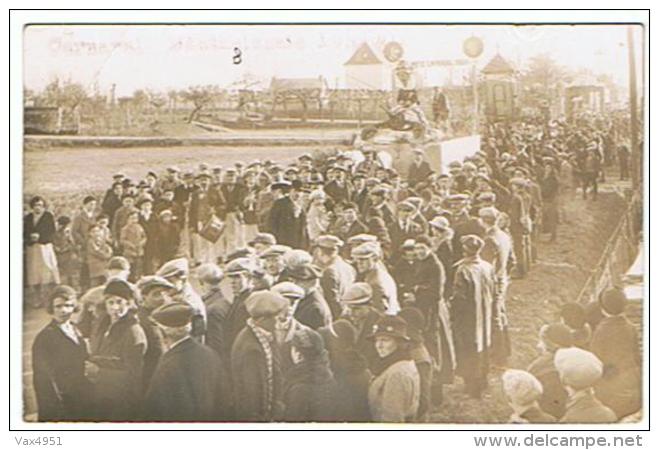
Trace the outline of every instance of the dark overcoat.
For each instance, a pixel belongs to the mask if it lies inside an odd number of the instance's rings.
[[[330,325],[332,322],[332,314],[320,288],[317,288],[308,293],[299,303],[293,316],[302,324],[316,330],[322,327]]]
[[[91,361],[98,365],[100,370],[96,378],[93,397],[95,414],[95,419],[101,421],[125,421],[137,419],[142,396],[143,366],[147,343],[145,334],[134,313],[130,312],[110,326],[109,316],[100,331],[101,336],[97,344],[93,349]]]
[[[89,412],[89,398],[91,391],[91,385],[84,375],[84,362],[88,356],[87,347],[80,333],[77,344],[62,331],[57,323],[53,320],[39,332],[34,341],[32,348],[33,381],[38,408],[38,421],[67,421],[84,420]]]
[[[263,422],[270,421],[281,411],[281,374],[279,354],[273,338],[270,342],[272,358],[272,368],[271,377],[268,377],[268,369],[266,353],[250,327],[244,327],[235,340],[231,352],[232,389],[235,420],[250,422]],[[270,388],[271,395],[266,394]]]
[[[282,390],[284,407],[283,421],[299,422],[310,421],[316,422],[341,420],[337,415],[336,403],[337,399],[337,385],[329,365],[329,360],[325,357],[315,361],[303,361],[299,364],[291,366],[284,376],[284,385]]]
[[[219,356],[211,349],[191,338],[187,338],[167,351],[163,356],[155,372],[145,396],[144,407],[144,419],[150,421],[168,421],[172,422],[193,421],[215,421],[225,419],[224,400],[226,393],[223,385],[224,381],[222,363]]]
[[[305,248],[308,242],[306,222],[306,216],[304,211],[300,211],[297,217],[295,215],[295,206],[292,200],[287,196],[275,200],[271,209],[268,223],[270,231],[275,237],[278,244],[287,245],[293,248]]]

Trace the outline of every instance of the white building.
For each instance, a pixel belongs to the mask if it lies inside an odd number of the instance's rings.
[[[387,69],[387,65],[382,62],[368,44],[363,42],[349,60],[344,64],[345,74],[345,81],[344,85],[346,89],[358,89],[385,90],[390,88],[391,84],[390,74]]]

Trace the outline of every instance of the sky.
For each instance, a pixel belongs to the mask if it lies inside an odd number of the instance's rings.
[[[626,26],[618,25],[471,26],[463,25],[297,25],[275,26],[251,25],[159,25],[143,26],[107,25],[43,26],[27,26],[24,30],[24,83],[26,88],[40,90],[56,77],[82,83],[91,91],[96,87],[104,93],[115,83],[117,96],[131,95],[135,90],[147,88],[158,90],[180,89],[188,86],[209,84],[230,87],[233,83],[246,77],[261,80],[266,85],[272,77],[294,78],[324,76],[332,87],[341,87],[344,81],[344,64],[362,42],[367,42],[378,54],[387,42],[395,41],[403,45],[405,61],[427,61],[466,58],[462,52],[462,41],[471,36],[481,37],[485,50],[475,63],[482,68],[497,52],[516,65],[522,65],[534,54],[548,53],[559,63],[573,69],[587,67],[597,73],[610,74],[617,83],[626,85],[628,78]],[[634,33],[637,63],[642,56],[641,28],[637,27]],[[235,49],[240,49],[240,64],[234,64]],[[639,77],[642,68],[637,64]]]

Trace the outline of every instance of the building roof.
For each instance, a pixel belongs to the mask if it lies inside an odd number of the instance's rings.
[[[509,74],[514,72],[513,68],[501,55],[497,53],[482,70],[481,72],[485,74]]]
[[[358,48],[348,61],[343,65],[379,65],[383,63],[376,55],[369,45],[365,41]]]
[[[322,90],[327,87],[325,79],[323,77],[313,78],[275,78],[273,77],[270,84],[270,89],[274,91],[289,90],[298,90],[305,89],[310,90],[317,89]]]

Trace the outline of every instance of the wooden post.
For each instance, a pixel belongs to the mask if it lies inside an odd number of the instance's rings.
[[[633,190],[639,188],[640,162],[641,161],[640,154],[642,149],[638,148],[637,129],[637,97],[636,74],[636,65],[634,49],[633,30],[632,26],[628,26],[627,32],[629,71],[629,96],[630,118],[630,143],[631,163],[632,169],[631,174]]]

